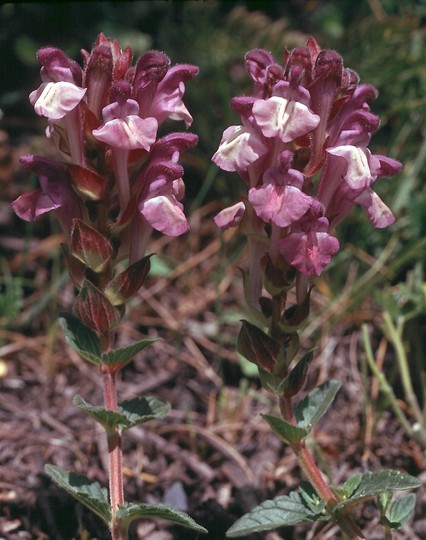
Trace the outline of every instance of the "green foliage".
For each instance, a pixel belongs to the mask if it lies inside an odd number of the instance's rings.
[[[233,526],[228,530],[226,536],[230,538],[234,538],[258,532],[266,531],[285,526],[291,526],[308,522],[319,521],[338,520],[338,515],[351,505],[359,503],[371,497],[378,497],[384,493],[414,489],[422,485],[419,480],[407,474],[392,470],[381,470],[376,472],[358,473],[347,480],[337,491],[342,499],[329,513],[326,508],[325,502],[321,500],[309,484],[303,484],[299,492],[292,492],[288,495],[278,497],[265,501],[235,522]],[[398,528],[406,524],[413,512],[415,501],[415,494],[410,494],[391,503],[385,513],[386,524],[394,528]]]
[[[89,361],[97,365],[106,365],[112,368],[117,369],[123,367],[128,363],[140,352],[153,343],[157,341],[155,338],[142,340],[128,346],[124,347],[104,353],[101,352],[101,344],[100,339],[96,333],[85,325],[76,316],[69,314],[62,314],[59,321],[64,331],[65,338],[68,344],[84,358]]]
[[[102,355],[100,339],[96,333],[85,325],[76,317],[70,314],[63,314],[59,317],[59,321],[64,332],[65,339],[69,345],[81,355],[85,359],[97,365],[101,365],[102,361],[101,360]]]
[[[108,410],[103,407],[90,405],[84,399],[77,395],[73,400],[73,404],[86,412],[90,415],[104,427],[106,431],[110,433],[116,428],[122,431],[129,429],[137,425],[143,424],[151,420],[160,419],[166,416],[170,410],[170,405],[166,401],[151,397],[144,398],[139,397],[123,402],[118,405],[117,411]]]
[[[322,518],[322,511],[318,514],[313,512],[305,503],[299,494],[292,491],[289,495],[279,496],[271,500],[265,501],[261,504],[235,522],[225,535],[229,538],[235,538],[248,535],[253,533],[272,530],[284,526],[291,526],[303,523],[316,521]]]
[[[276,435],[287,443],[291,445],[297,443],[309,434],[309,430],[305,428],[293,425],[279,417],[277,417],[265,414],[262,414],[262,416],[267,422]]]
[[[299,427],[303,427],[309,430],[325,413],[333,401],[341,385],[340,381],[330,380],[317,387],[308,394],[304,399],[299,402],[295,408],[295,414]]]
[[[107,352],[102,354],[101,358],[102,364],[107,365],[110,367],[124,367],[128,363],[140,352],[150,345],[154,343],[159,340],[156,338],[141,340],[132,344],[128,346]]]
[[[357,473],[352,480],[350,477],[343,486],[343,490],[348,489],[345,496],[343,492],[343,500],[336,506],[334,511],[338,512],[349,506],[369,498],[378,496],[389,491],[402,491],[414,489],[421,486],[421,481],[414,477],[396,470],[384,469],[378,471],[363,473],[364,474]]]
[[[108,491],[95,481],[91,481],[83,475],[66,471],[58,467],[51,465],[46,465],[45,469],[47,474],[63,489],[96,514],[109,526],[111,522],[111,510],[108,499]]]
[[[399,529],[406,525],[411,518],[414,512],[416,501],[416,497],[414,493],[411,493],[391,502],[388,509],[383,517],[386,521],[384,522],[394,529]]]
[[[146,519],[153,518],[162,519],[191,529],[199,533],[207,533],[207,530],[203,527],[199,525],[189,516],[185,513],[170,506],[162,504],[124,503],[126,504],[120,506],[117,512],[117,518],[123,526],[129,525],[134,520],[140,518]]]
[[[341,385],[339,381],[333,380],[324,383],[310,392],[304,399],[299,402],[295,408],[295,413],[297,425],[292,424],[279,417],[263,414],[262,417],[268,422],[274,433],[290,445],[297,443],[309,434],[313,426],[325,413],[333,401]]]
[[[83,475],[66,471],[58,467],[51,465],[46,465],[45,470],[52,480],[76,499],[87,507],[96,514],[109,526],[111,526],[112,520],[111,509],[108,500],[108,491],[95,481],[91,481]],[[134,520],[140,518],[155,518],[167,520],[172,522],[192,529],[200,533],[207,533],[206,529],[198,524],[185,513],[167,505],[161,504],[146,504],[126,503],[120,506],[116,514],[116,518],[121,529],[126,530],[129,524]]]

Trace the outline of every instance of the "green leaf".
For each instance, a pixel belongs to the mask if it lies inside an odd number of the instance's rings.
[[[391,528],[397,529],[401,528],[409,521],[412,516],[414,512],[416,501],[416,497],[414,493],[411,493],[399,499],[392,502],[385,516]]]
[[[71,314],[65,313],[59,317],[59,321],[64,331],[65,339],[69,345],[81,355],[85,359],[97,365],[101,365],[101,345],[100,340],[96,333],[81,322],[78,318]]]
[[[302,482],[300,486],[300,496],[303,501],[312,512],[316,515],[324,515],[324,511],[326,506],[326,502],[320,498],[315,490],[312,485],[307,482]]]
[[[291,424],[281,418],[269,415],[263,414],[261,416],[266,420],[276,435],[277,435],[282,439],[289,444],[297,443],[302,439],[308,434],[308,430],[304,428],[297,426]]]
[[[401,491],[418,488],[421,484],[419,480],[412,476],[396,470],[385,469],[378,471],[363,473],[357,488],[353,491],[352,495],[345,500],[338,503],[335,510],[340,510],[349,504],[353,504],[359,501],[370,497],[374,497],[388,491]]]
[[[361,473],[355,473],[355,474],[351,476],[347,479],[339,490],[339,492],[342,492],[342,496],[346,499],[350,497],[358,487],[362,479],[363,474]]]
[[[111,511],[108,499],[108,491],[96,481],[91,481],[83,475],[78,474],[66,471],[58,467],[51,465],[45,465],[45,472],[62,488],[96,514],[109,526],[111,522]]]
[[[150,345],[159,340],[156,338],[152,338],[139,341],[128,346],[111,351],[102,354],[102,364],[107,365],[111,367],[123,367],[133,359],[137,354]]]
[[[144,398],[140,397],[125,401],[118,405],[117,411],[108,410],[103,407],[91,405],[78,395],[73,400],[74,405],[85,411],[101,424],[102,424],[106,431],[111,432],[117,427],[122,431],[147,422],[154,419],[162,419],[170,410],[170,405],[166,401],[152,397]]]
[[[288,497],[287,495],[277,497],[272,500],[265,501],[261,504],[235,522],[225,535],[229,538],[234,538],[247,535],[258,532],[267,531],[285,526],[292,526],[303,523],[316,521],[319,517],[309,509],[303,502],[299,494],[295,492],[291,492]]]
[[[295,410],[295,415],[298,422],[298,426],[306,429],[310,431],[311,427],[323,416],[333,401],[341,385],[340,381],[334,380],[330,380],[317,387],[307,396],[296,405]]]
[[[185,513],[170,506],[162,504],[124,503],[126,504],[120,506],[116,515],[117,519],[125,526],[130,524],[133,520],[141,518],[154,518],[166,520],[182,526],[190,528],[201,533],[205,533],[209,532],[205,528],[198,524],[189,516]]]

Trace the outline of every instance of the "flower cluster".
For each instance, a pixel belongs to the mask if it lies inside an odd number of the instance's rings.
[[[147,265],[144,255],[149,237],[153,229],[170,236],[179,236],[189,229],[181,201],[184,193],[183,168],[179,163],[180,153],[197,144],[197,136],[187,132],[170,133],[158,138],[159,127],[166,119],[183,120],[187,128],[192,124],[192,117],[183,102],[185,83],[199,73],[196,66],[180,64],[171,67],[169,58],[163,52],[147,51],[132,67],[132,52],[129,46],[122,50],[117,40],[111,40],[101,33],[90,52],[82,50],[83,68],[58,48],[43,48],[37,53],[41,67],[42,85],[30,94],[30,100],[37,114],[48,119],[47,136],[55,142],[60,156],[59,160],[30,155],[21,158],[22,165],[39,176],[40,188],[22,195],[12,203],[16,214],[25,220],[32,221],[49,211],[55,212],[65,234],[70,274],[77,286],[90,296],[81,312],[90,311],[90,298],[102,299],[102,310],[111,314],[110,328],[115,317],[114,309],[136,292]],[[114,264],[121,260],[128,260],[130,267],[119,276],[114,276]],[[101,331],[102,322],[94,323],[92,315],[82,317],[95,331]]]
[[[212,159],[223,170],[237,172],[248,186],[247,198],[218,214],[215,219],[217,225],[224,228],[240,224],[257,247],[252,254],[258,261],[265,253],[276,268],[289,265],[305,276],[319,275],[339,249],[339,241],[329,232],[343,220],[356,204],[365,210],[372,225],[376,227],[386,227],[394,221],[393,214],[372,189],[373,183],[381,177],[397,174],[401,167],[400,163],[382,155],[373,155],[367,147],[372,133],[379,126],[379,118],[371,112],[369,104],[378,94],[371,85],[360,84],[358,74],[344,67],[341,56],[333,50],[322,50],[313,38],[309,38],[306,46],[286,52],[284,67],[279,65],[271,54],[262,50],[254,50],[246,54],[245,67],[254,83],[253,95],[248,97],[235,97],[230,104],[241,117],[241,125],[231,126],[225,130],[219,147]]]

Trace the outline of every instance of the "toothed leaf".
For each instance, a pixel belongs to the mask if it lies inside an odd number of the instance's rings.
[[[113,368],[117,367],[121,368],[127,364],[140,352],[150,345],[159,340],[156,338],[151,338],[149,339],[141,340],[128,346],[107,352],[102,354],[102,364],[107,365]]]
[[[198,524],[187,514],[170,506],[162,504],[148,504],[126,503],[120,506],[116,515],[118,520],[125,526],[130,524],[133,520],[143,518],[143,519],[154,518],[166,520],[191,529],[201,533],[205,533],[209,532],[205,528]]]
[[[115,411],[108,410],[103,407],[91,405],[78,395],[74,397],[73,404],[85,411],[101,424],[108,432],[112,432],[116,427],[122,431],[155,419],[160,419],[167,415],[170,410],[170,405],[166,401],[151,397],[144,398],[140,397],[120,403]]]
[[[111,522],[111,512],[108,500],[108,491],[96,481],[91,481],[83,475],[66,471],[58,467],[51,465],[45,465],[45,472],[50,476],[53,481],[96,514],[109,526]]]
[[[259,532],[267,531],[285,526],[293,526],[299,524],[318,520],[318,515],[312,512],[303,502],[299,494],[295,492],[291,492],[288,497],[287,495],[277,497],[271,500],[267,500],[243,516],[236,522],[235,522],[225,535],[229,538],[235,538],[248,535]]]
[[[364,473],[358,485],[351,495],[337,505],[335,510],[340,510],[349,504],[353,504],[364,499],[377,496],[388,491],[403,491],[417,488],[422,484],[419,480],[412,476],[396,470],[385,469],[377,471]]]

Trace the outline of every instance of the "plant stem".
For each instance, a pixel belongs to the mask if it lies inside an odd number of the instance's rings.
[[[123,477],[122,468],[122,459],[121,436],[119,429],[116,426],[113,431],[107,431],[109,475],[109,481],[110,501],[112,513],[112,518],[111,531],[113,540],[127,540],[127,533],[123,533],[115,516],[119,506],[124,503]],[[116,371],[112,370],[107,366],[102,366],[104,398],[105,408],[112,411],[117,411]]]
[[[291,446],[298,460],[300,466],[318,494],[326,503],[327,510],[332,518],[340,527],[345,534],[352,540],[365,540],[364,536],[351,517],[342,512],[333,512],[338,502],[338,498],[324,479],[322,475],[306,445],[305,438],[295,443],[292,443]],[[285,396],[280,396],[280,410],[283,417],[286,421],[295,424],[294,410],[291,399]]]
[[[412,384],[408,361],[402,338],[402,327],[397,328],[394,324],[389,313],[385,311],[383,314],[384,326],[385,332],[392,343],[395,349],[398,366],[400,372],[401,380],[404,390],[406,398],[420,427],[423,428],[423,415],[417,400]]]
[[[362,333],[366,358],[369,366],[373,374],[379,382],[382,392],[386,395],[395,414],[404,430],[409,437],[414,437],[413,430],[404,413],[399,405],[393,390],[383,373],[378,369],[374,359],[370,341],[368,334],[367,326],[364,324],[362,327]]]

